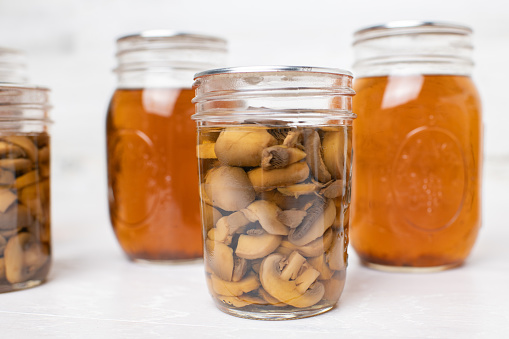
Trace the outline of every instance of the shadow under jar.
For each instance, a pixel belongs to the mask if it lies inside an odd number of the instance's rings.
[[[50,151],[48,90],[44,88],[5,83],[0,83],[0,293],[23,289],[39,285],[46,279],[51,265],[50,200]]]
[[[117,40],[119,66],[116,70],[118,77],[118,87],[110,102],[106,124],[109,203],[111,222],[118,241],[124,251],[131,260],[157,262],[177,262],[202,258],[203,252],[199,206],[198,177],[195,152],[196,126],[190,117],[194,112],[192,83],[194,73],[206,69],[223,65],[226,57],[226,41],[215,37],[158,30],[123,37]]]
[[[352,197],[352,220],[351,237],[353,246],[365,265],[382,270],[411,271],[438,271],[462,264],[474,245],[481,222],[482,116],[479,96],[471,78],[472,60],[471,30],[467,27],[441,23],[398,22],[361,30],[355,34],[356,70],[354,109],[358,116],[355,125],[354,146],[356,150]]]
[[[206,277],[210,292],[219,309],[231,315],[255,319],[276,320],[307,317],[328,311],[336,304],[342,292],[346,276],[352,152],[351,142],[353,114],[351,110],[351,100],[354,93],[351,88],[352,76],[349,72],[335,69],[280,66],[220,68],[197,74],[195,80],[196,98],[196,114],[192,117],[197,121],[199,169]]]

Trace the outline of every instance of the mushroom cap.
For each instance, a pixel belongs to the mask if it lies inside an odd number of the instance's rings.
[[[220,295],[227,296],[239,296],[243,294],[257,289],[260,285],[259,279],[255,273],[251,273],[243,279],[237,282],[225,281],[213,274],[211,276],[211,281],[214,292]]]
[[[297,288],[295,281],[281,279],[280,262],[286,258],[281,254],[275,252],[264,259],[260,267],[260,281],[264,289],[273,297],[280,301],[295,307],[299,308],[312,306],[320,301],[324,293],[324,288],[323,284],[316,282],[307,289],[304,293],[300,293]]]
[[[290,229],[282,223],[278,218],[278,213],[282,211],[275,203],[263,200],[256,200],[247,207],[247,211],[243,211],[247,218],[252,220],[257,220],[265,231],[271,234],[282,235],[288,235]]]
[[[7,280],[11,283],[18,283],[26,281],[31,278],[47,259],[47,255],[44,254],[36,240],[30,233],[22,232],[9,239],[4,252],[5,264],[5,273]]]
[[[266,170],[260,167],[254,169],[248,172],[248,176],[254,188],[258,192],[268,190],[279,187],[292,185],[303,181],[307,179],[309,175],[309,168],[306,163],[301,161],[287,166],[287,167],[278,169]]]
[[[343,131],[330,131],[325,133],[322,144],[323,148],[323,162],[334,179],[340,179],[344,177],[344,173],[351,162],[351,137]],[[345,154],[347,160],[345,162]]]
[[[217,276],[223,280],[227,281],[231,281],[233,273],[234,265],[233,250],[228,246],[220,242],[209,240],[207,239],[205,242],[205,250],[204,255],[206,264]]]
[[[264,148],[277,144],[277,140],[263,127],[244,126],[242,127],[231,127],[223,130],[216,141],[215,148],[215,153],[218,159],[222,164],[243,167],[253,167],[260,166],[261,162],[262,152]]]
[[[288,236],[288,240],[296,246],[303,246],[322,236],[329,227],[331,227],[334,222],[336,215],[336,208],[334,202],[328,199],[325,203],[325,207],[319,202],[315,203],[311,208],[307,210],[308,214],[297,228],[291,230]]]
[[[239,257],[247,259],[255,259],[262,258],[271,253],[280,245],[282,237],[279,235],[275,235],[267,233],[264,233],[260,235],[247,235],[243,234],[239,236],[237,247],[234,253]]]
[[[255,193],[250,181],[246,173],[241,167],[221,166],[210,170],[207,174],[205,180],[205,192],[207,196],[211,201],[214,207],[218,207],[226,211],[237,211],[248,206],[255,198]]]

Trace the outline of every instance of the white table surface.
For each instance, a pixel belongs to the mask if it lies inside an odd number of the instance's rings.
[[[0,295],[0,338],[237,338],[404,338],[509,338],[509,165],[492,163],[484,167],[484,224],[474,250],[464,266],[448,271],[430,274],[401,274],[380,272],[360,266],[356,255],[351,248],[346,286],[338,306],[325,314],[305,319],[274,322],[241,319],[223,313],[216,309],[207,291],[202,263],[168,266],[135,264],[127,261],[116,242],[108,220],[105,206],[97,206],[105,200],[82,197],[83,201],[69,201],[67,210],[64,203],[59,202],[59,211],[54,210],[54,230],[53,237],[54,261],[48,282],[38,287]]]

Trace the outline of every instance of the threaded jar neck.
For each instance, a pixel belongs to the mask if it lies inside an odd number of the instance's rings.
[[[357,77],[392,75],[426,74],[445,75],[459,75],[470,76],[473,68],[472,55],[473,51],[472,38],[472,31],[469,27],[447,23],[406,21],[398,21],[359,30],[354,35],[354,45],[355,58],[354,69]]]
[[[5,83],[11,83],[20,84],[28,82],[27,61],[25,53],[21,51],[13,49],[0,47],[0,84]]]
[[[234,121],[243,122],[252,118],[278,119],[297,125],[301,122],[307,124],[312,120],[315,124],[326,123],[332,119],[352,119],[356,117],[352,112],[352,98],[355,93],[352,88],[353,77],[351,73],[343,70],[312,67],[292,66],[254,66],[252,67],[236,67],[210,70],[196,75],[194,86],[196,93],[194,100],[196,113],[192,118],[197,120],[218,121]]]
[[[152,30],[122,37],[117,40],[117,56],[118,65],[115,71],[118,77],[119,88],[150,87],[179,87],[191,88],[194,73],[208,69],[224,66],[226,62],[227,50],[227,44],[225,40],[211,36],[177,32],[165,30]]]

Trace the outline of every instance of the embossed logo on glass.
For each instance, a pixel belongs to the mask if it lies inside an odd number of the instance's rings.
[[[450,226],[457,218],[464,202],[467,185],[465,157],[458,140],[452,133],[445,129],[436,127],[419,127],[408,134],[396,155],[393,166],[392,185],[395,200],[399,207],[402,216],[411,225],[420,229],[431,231],[438,230]]]
[[[109,164],[112,175],[112,193],[115,201],[114,212],[117,218],[123,222],[130,225],[137,225],[147,219],[154,209],[158,201],[156,178],[157,174],[157,163],[156,154],[153,149],[153,143],[147,135],[140,131],[136,130],[127,129],[116,132],[111,141],[113,146]]]

